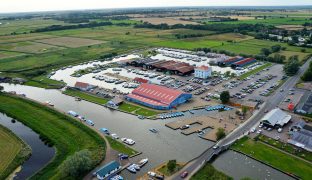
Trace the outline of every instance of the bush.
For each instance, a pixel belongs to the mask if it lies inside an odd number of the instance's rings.
[[[174,170],[175,170],[177,165],[176,160],[169,160],[169,162],[167,164],[167,168],[169,172],[174,172]]]
[[[218,128],[218,131],[216,133],[217,141],[225,137],[226,136],[225,131],[223,128]]]
[[[92,169],[93,164],[92,155],[90,151],[88,150],[84,150],[77,152],[73,155],[68,157],[62,164],[60,167],[60,172],[62,177],[64,178],[68,177],[72,177],[76,178],[80,177]]]

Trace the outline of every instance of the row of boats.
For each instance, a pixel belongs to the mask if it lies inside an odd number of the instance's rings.
[[[67,112],[67,114],[78,119],[87,123],[88,125],[93,126],[95,125],[93,121],[89,119],[87,119],[83,116],[80,115],[74,111],[71,110]]]
[[[140,171],[140,170],[144,165],[148,163],[148,158],[147,158],[140,160],[138,163],[138,164],[133,163],[128,166],[127,169],[128,171],[132,173],[136,173],[136,172]]]
[[[177,117],[184,116],[184,113],[182,112],[174,112],[170,113],[159,115],[159,118],[162,119],[174,118]]]

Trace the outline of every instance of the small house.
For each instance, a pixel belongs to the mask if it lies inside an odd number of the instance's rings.
[[[81,82],[76,82],[75,84],[75,88],[76,88],[82,91],[88,91],[95,87],[96,86],[91,85],[87,83]]]
[[[115,174],[116,173],[121,169],[121,165],[117,162],[115,161],[111,161],[111,162],[103,166],[94,173],[97,177],[97,179],[101,180],[105,179],[110,176]]]

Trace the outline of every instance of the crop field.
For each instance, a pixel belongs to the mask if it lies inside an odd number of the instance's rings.
[[[35,42],[26,41],[24,42],[15,43],[7,44],[0,44],[0,50],[5,50],[21,52],[26,53],[42,53],[59,50],[65,49],[64,48],[51,45]]]
[[[9,130],[4,127],[3,128],[0,124],[0,155],[1,153],[0,160],[0,179],[5,179],[8,175],[14,171],[16,167],[20,165],[27,157],[29,155],[31,151],[25,143],[23,142],[15,135]]]
[[[235,42],[243,41],[251,39],[253,39],[253,37],[245,35],[244,35],[237,33],[223,33],[225,34],[220,34],[208,36],[207,37],[206,39],[212,40],[225,41],[237,41]]]
[[[0,59],[9,58],[18,56],[25,55],[22,53],[15,52],[5,51],[1,51],[0,49]]]
[[[62,46],[73,48],[75,48],[83,46],[88,46],[92,45],[101,44],[103,43],[103,41],[88,39],[81,38],[65,37],[58,37],[54,38],[46,39],[37,40],[37,42],[39,42],[53,45]]]
[[[1,36],[0,40],[0,44],[7,44],[11,43],[27,41],[31,41],[41,39],[51,38],[55,36],[47,35],[49,34],[36,33],[32,33],[30,34],[25,34],[15,35]]]
[[[255,19],[243,20],[235,21],[223,22],[221,23],[232,24],[237,24],[244,23],[251,24],[255,24],[259,23],[269,25],[302,25],[306,22],[309,22],[308,18],[302,17],[294,17],[290,18],[282,17],[284,18],[276,17],[269,17],[265,19]],[[220,23],[218,22],[206,22],[209,23]]]
[[[174,18],[167,18],[169,17],[163,18],[158,18],[154,17],[152,18],[148,17],[150,18],[136,18],[133,20],[139,21],[152,23],[150,24],[158,24],[165,23],[169,25],[180,24],[199,24],[195,22],[182,20]]]
[[[65,22],[49,19],[37,18],[33,18],[31,19],[11,20],[0,20],[0,35],[8,35],[14,32],[17,33],[21,33],[28,32],[35,29],[45,27],[52,25],[63,25],[67,23],[63,23]]]

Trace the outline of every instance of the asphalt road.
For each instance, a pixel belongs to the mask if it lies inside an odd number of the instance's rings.
[[[289,92],[289,89],[291,89],[295,86],[299,79],[305,71],[309,66],[310,61],[312,61],[311,57],[304,65],[302,65],[300,69],[296,75],[288,78],[286,82],[278,89],[277,89],[273,95],[271,95],[269,101],[265,102],[261,108],[247,121],[226,137],[221,141],[217,143],[219,147],[224,146],[240,138],[245,133],[255,126],[258,125],[261,119],[265,113],[264,111],[273,109],[276,107],[285,99]],[[220,150],[211,148],[208,149],[201,155],[189,163],[177,173],[170,177],[170,179],[177,180],[181,179],[180,174],[186,170],[189,174],[188,179],[196,172],[199,170],[206,161],[206,160],[211,158],[211,156]],[[281,88],[285,91],[280,92]]]

